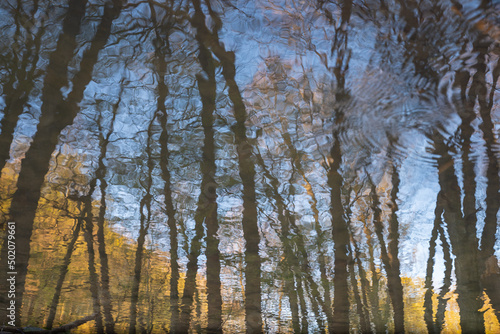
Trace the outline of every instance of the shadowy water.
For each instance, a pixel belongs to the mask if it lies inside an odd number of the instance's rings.
[[[31,332],[38,328],[85,333],[302,333],[439,332],[500,333],[500,286],[498,212],[500,208],[499,145],[500,6],[495,1],[423,0],[364,1],[282,0],[231,1],[5,0],[0,5],[0,169],[0,222],[2,229],[0,270],[0,327],[11,332]]]

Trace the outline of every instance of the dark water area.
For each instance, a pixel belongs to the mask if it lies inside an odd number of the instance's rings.
[[[0,222],[2,246],[0,254],[0,333],[29,333],[39,329],[91,333],[500,333],[499,146],[500,2],[447,0],[249,0],[3,0],[0,5]]]

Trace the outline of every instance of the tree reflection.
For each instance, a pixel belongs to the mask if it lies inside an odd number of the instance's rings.
[[[308,0],[209,1],[205,0],[85,1],[7,0],[0,8],[0,29],[6,40],[0,53],[1,112],[0,125],[0,205],[5,232],[0,257],[0,280],[7,282],[9,258],[8,220],[16,222],[15,298],[8,297],[8,285],[0,283],[0,322],[7,325],[10,301],[16,301],[16,326],[34,325],[50,329],[79,320],[76,332],[120,333],[263,332],[324,333],[429,331],[495,332],[499,330],[500,297],[498,251],[499,172],[497,84],[499,75],[497,4],[490,1],[336,1]]]

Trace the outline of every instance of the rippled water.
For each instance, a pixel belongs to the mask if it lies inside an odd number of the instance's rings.
[[[4,230],[0,258],[0,322],[1,330],[24,332],[68,326],[74,333],[235,333],[455,332],[472,333],[500,333],[499,206],[500,114],[497,102],[500,46],[499,2],[491,1],[428,0],[332,1],[240,1],[6,0],[1,3],[0,96],[0,222]]]

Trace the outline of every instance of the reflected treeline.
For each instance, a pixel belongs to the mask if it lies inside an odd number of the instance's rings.
[[[0,324],[10,332],[30,332],[28,325],[51,330],[65,325],[76,333],[243,332],[252,333],[443,332],[483,333],[500,331],[500,280],[498,231],[499,191],[498,96],[500,27],[497,14],[500,9],[493,1],[298,1],[116,0],[90,1],[6,0],[0,6],[3,46],[0,52],[0,169],[2,245],[0,261]],[[15,222],[15,254],[9,224]]]

